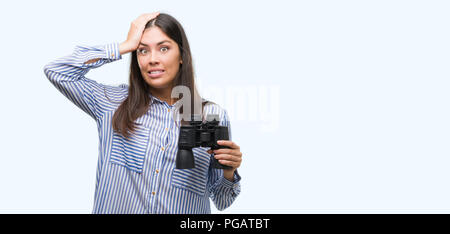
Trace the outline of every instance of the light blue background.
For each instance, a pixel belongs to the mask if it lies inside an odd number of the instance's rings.
[[[208,93],[207,87],[275,87],[280,91],[274,102],[278,108],[268,111],[279,115],[276,129],[263,131],[264,120],[247,115],[231,118],[233,139],[242,149],[244,160],[240,169],[242,177],[242,192],[233,205],[222,213],[449,213],[450,117],[449,105],[450,95],[450,36],[449,32],[450,8],[448,1],[233,1],[78,1],[12,1],[0,6],[2,88],[1,92],[0,213],[90,213],[92,209],[98,151],[98,136],[95,122],[71,103],[50,84],[43,72],[43,66],[51,60],[71,53],[75,46],[81,44],[94,45],[125,41],[132,20],[142,13],[158,11],[171,14],[183,24],[191,45],[197,77],[202,93]],[[119,84],[128,82],[129,53],[121,60],[92,71],[86,76],[106,84]],[[231,102],[217,101],[238,116]]]

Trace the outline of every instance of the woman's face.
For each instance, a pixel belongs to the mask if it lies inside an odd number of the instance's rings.
[[[172,88],[175,77],[178,72],[181,61],[180,52],[177,43],[171,39],[158,27],[151,27],[144,30],[140,44],[137,50],[137,58],[142,76],[146,82],[151,88],[158,89]],[[151,74],[151,70],[156,70],[158,73]]]

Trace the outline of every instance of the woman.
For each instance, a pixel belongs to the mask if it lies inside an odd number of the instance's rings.
[[[172,88],[181,85],[188,87],[192,94],[193,99],[199,96],[195,87],[191,54],[187,38],[182,27],[177,20],[168,15],[156,12],[142,15],[132,22],[126,41],[99,46],[77,46],[73,54],[56,60],[46,65],[44,71],[51,83],[71,101],[96,120],[99,133],[99,155],[93,213],[211,213],[209,197],[220,211],[231,205],[240,192],[240,177],[236,170],[241,165],[242,154],[238,145],[231,141],[220,141],[217,143],[230,148],[212,151],[205,148],[193,148],[196,165],[194,169],[175,169],[175,162],[180,123],[171,112],[180,113],[180,100],[171,97]],[[128,52],[132,52],[130,68],[129,85],[107,86],[84,77],[89,70],[120,59]],[[201,98],[203,105],[203,114],[218,114],[221,120],[219,125],[229,126],[227,111],[213,103]],[[229,169],[216,169],[210,166],[212,153],[221,164],[231,167]]]

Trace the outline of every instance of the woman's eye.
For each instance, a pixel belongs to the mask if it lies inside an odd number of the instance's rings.
[[[140,54],[144,55],[148,53],[149,52],[145,49],[139,49],[136,51]],[[165,52],[169,50],[169,48],[167,47],[162,47],[160,50],[163,52]]]
[[[146,54],[147,52],[148,51],[144,49],[140,49],[139,48],[138,53],[142,54]]]

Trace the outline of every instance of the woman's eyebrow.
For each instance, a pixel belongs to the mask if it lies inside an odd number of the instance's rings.
[[[165,42],[172,43],[170,41],[166,40],[159,42],[156,44],[159,45]],[[141,42],[139,43],[144,46],[148,46],[148,45]]]

